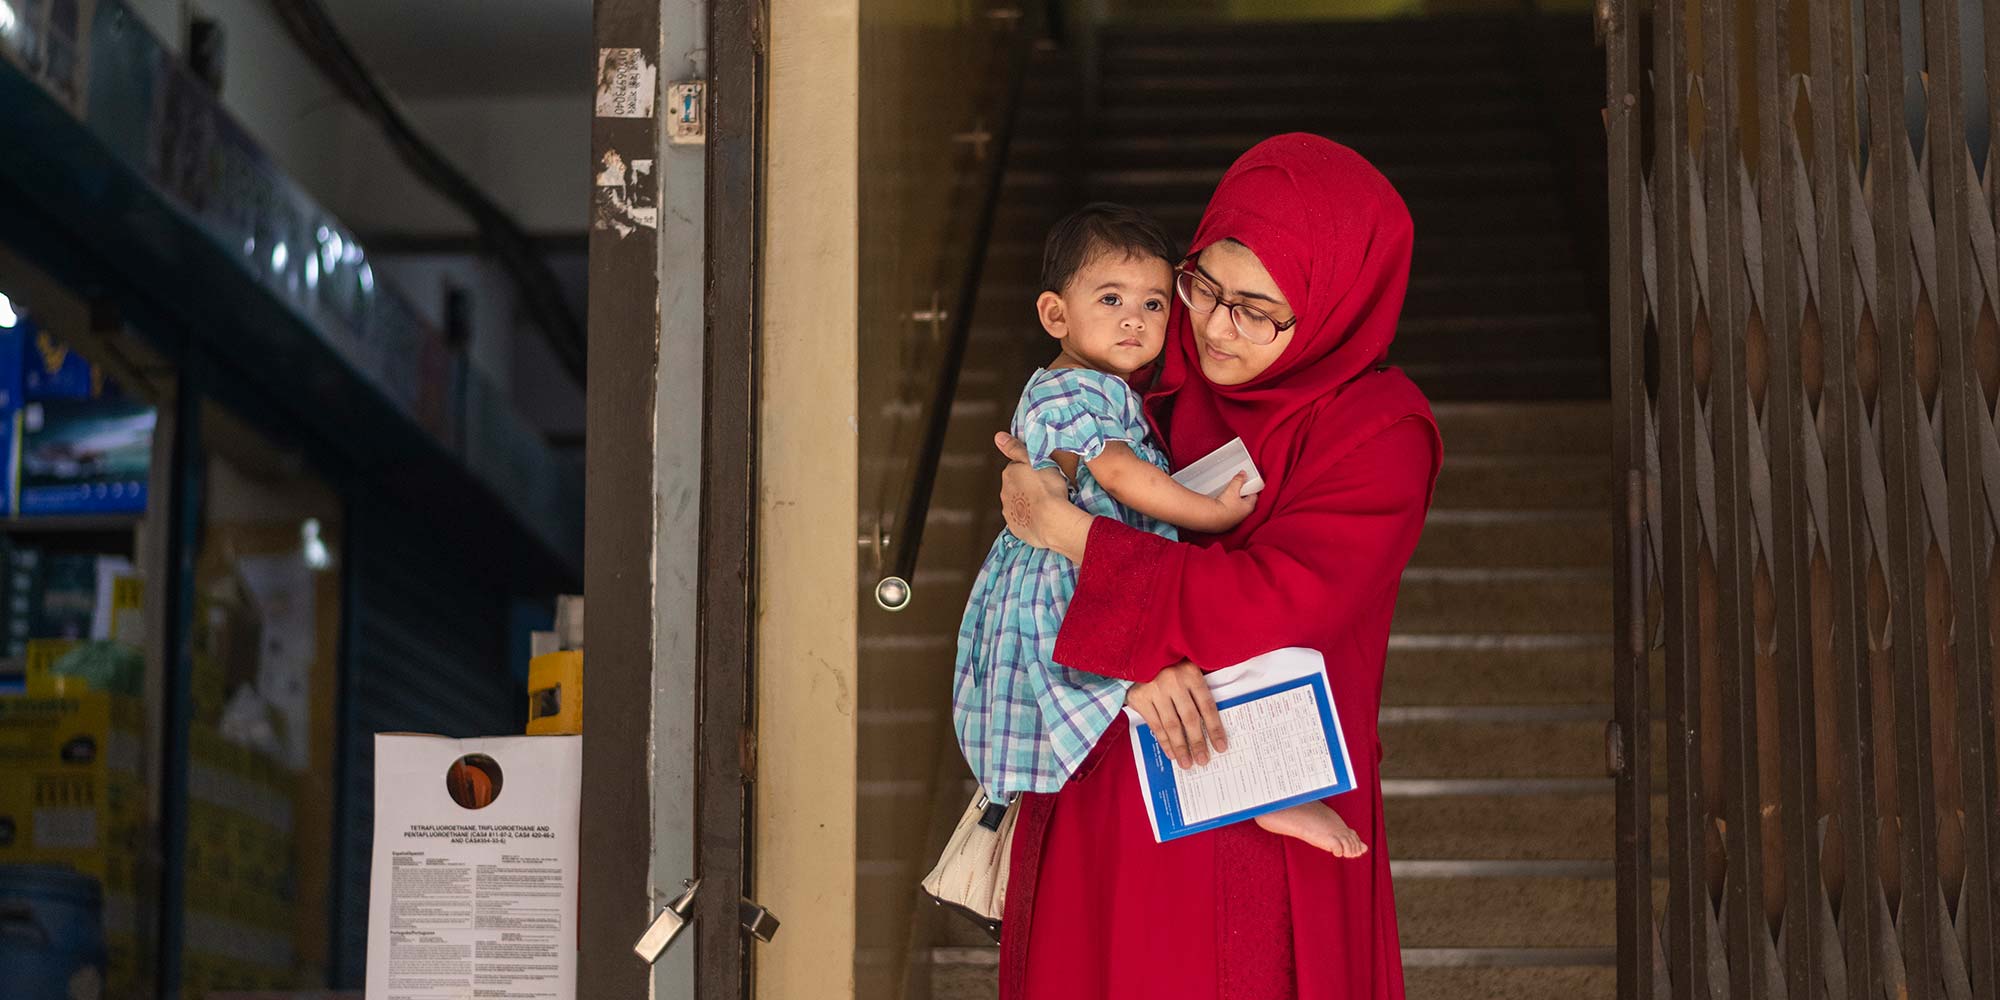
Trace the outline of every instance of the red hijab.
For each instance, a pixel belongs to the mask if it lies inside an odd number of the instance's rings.
[[[1234,438],[1241,436],[1268,484],[1281,488],[1304,457],[1299,450],[1313,417],[1359,378],[1384,364],[1404,300],[1411,260],[1412,222],[1402,198],[1380,172],[1353,150],[1314,134],[1291,133],[1264,140],[1238,159],[1219,182],[1188,251],[1191,256],[1224,238],[1239,241],[1256,255],[1298,317],[1290,343],[1272,366],[1245,384],[1219,387],[1202,376],[1188,311],[1177,301],[1159,379],[1146,397],[1149,414],[1166,437],[1174,466],[1181,468]],[[1270,492],[1255,514],[1229,535],[1241,537],[1266,517],[1276,492]]]

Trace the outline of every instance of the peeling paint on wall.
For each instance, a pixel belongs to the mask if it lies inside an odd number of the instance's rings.
[[[656,65],[647,62],[640,48],[604,48],[599,50],[595,106],[595,116],[615,118],[653,118],[658,74]]]

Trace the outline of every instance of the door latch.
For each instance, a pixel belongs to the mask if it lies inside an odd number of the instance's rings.
[[[649,964],[654,964],[691,921],[694,898],[701,884],[699,879],[685,881],[686,890],[663,909],[634,946],[634,952]],[[739,899],[739,921],[744,930],[760,941],[771,942],[781,923],[767,908],[746,899]]]

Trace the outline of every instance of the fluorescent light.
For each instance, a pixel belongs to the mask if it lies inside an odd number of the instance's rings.
[[[0,293],[0,329],[12,329],[18,324],[19,318],[12,305],[11,299],[4,293]],[[0,0],[0,25],[6,24],[5,17],[12,12],[6,7],[5,0]]]
[[[0,0],[0,35],[11,36],[15,33],[18,25],[18,18],[15,10],[7,0]]]
[[[272,250],[271,263],[273,271],[284,271],[288,258],[288,249],[285,243],[279,241]]]

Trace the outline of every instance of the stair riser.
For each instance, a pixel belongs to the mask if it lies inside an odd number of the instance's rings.
[[[1431,722],[1386,724],[1380,728],[1385,753],[1381,773],[1388,778],[1602,778],[1605,774],[1603,721],[1587,722],[1529,723]]]
[[[1551,359],[1589,358],[1603,339],[1600,331],[1576,326],[1503,330],[1425,330],[1422,325],[1411,323],[1417,328],[1406,333],[1400,332],[1390,351],[1390,363],[1423,368],[1474,368],[1511,362],[1540,365]]]
[[[1611,651],[1607,643],[1603,648],[1537,650],[1391,650],[1385,666],[1383,704],[1393,706],[1512,705],[1543,704],[1568,705],[1608,703],[1611,699]]]
[[[1614,947],[1615,890],[1610,879],[1405,879],[1396,881],[1398,923],[1403,947]]]
[[[1611,582],[1608,573],[1577,580],[1516,579],[1504,576],[1490,581],[1405,580],[1398,597],[1393,630],[1402,633],[1510,633],[1605,632],[1611,628]]]
[[[1614,1000],[1617,988],[1616,967],[1607,965],[1588,967],[1544,967],[1451,969],[1431,968],[1405,968],[1406,1000],[1546,1000],[1552,996],[1568,1000]]]
[[[1611,560],[1611,528],[1608,516],[1490,523],[1468,523],[1434,520],[1426,526],[1411,566],[1417,567],[1603,569],[1608,577]]]
[[[1352,133],[1343,137],[1352,147],[1368,150],[1372,162],[1380,163],[1402,160],[1429,163],[1462,159],[1473,149],[1482,157],[1537,158],[1547,156],[1548,138],[1544,130],[1480,128],[1441,134],[1415,134],[1394,130],[1374,134]],[[1246,131],[1194,135],[1093,137],[1086,149],[1095,168],[1145,167],[1207,168],[1219,173],[1266,134]],[[1053,166],[1072,167],[1070,138],[1051,134],[1030,139],[1018,135],[1010,151],[1011,165],[1048,157]]]
[[[1391,856],[1397,860],[1440,859],[1503,859],[1507,860],[1606,859],[1613,857],[1615,828],[1614,805],[1610,795],[1566,797],[1550,796],[1457,796],[1385,799],[1385,812]]]
[[[1461,403],[1434,408],[1448,454],[1458,456],[1498,453],[1601,456],[1608,462],[1610,443],[1610,408],[1600,401],[1587,403],[1526,405]]]
[[[1407,374],[1433,402],[1460,400],[1518,400],[1523,402],[1579,399],[1601,399],[1609,390],[1601,362],[1592,359],[1525,366],[1494,362],[1477,365],[1402,365]]]
[[[1482,464],[1452,460],[1451,438],[1446,437],[1446,461],[1439,480],[1434,506],[1438,508],[1569,510],[1610,510],[1612,499],[1610,469],[1593,462],[1526,461]]]

